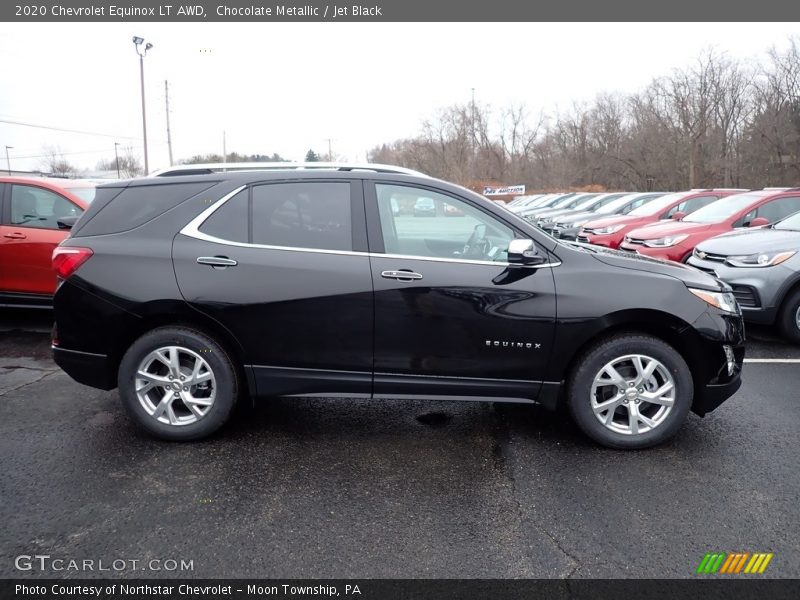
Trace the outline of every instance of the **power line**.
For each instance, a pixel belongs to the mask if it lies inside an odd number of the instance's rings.
[[[112,152],[107,148],[103,148],[105,149],[66,152],[56,151],[55,154],[59,156],[77,155],[84,154],[91,154],[108,153]],[[44,154],[20,155],[14,155],[14,159],[21,159],[44,158],[51,156],[54,153],[48,153]],[[130,146],[131,149],[141,149],[143,146]],[[128,146],[124,147],[128,149]]]
[[[142,138],[131,136],[116,135],[105,133],[88,131],[38,124],[17,120],[0,118],[0,123],[4,123],[9,124],[36,128],[57,131],[102,137],[142,141]],[[164,143],[163,141],[159,140],[159,143]]]

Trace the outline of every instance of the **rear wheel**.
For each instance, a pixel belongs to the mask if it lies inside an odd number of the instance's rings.
[[[660,444],[675,435],[687,416],[693,399],[693,385],[691,373],[685,361],[675,349],[658,338],[636,334],[625,334],[612,337],[595,345],[580,360],[568,382],[567,392],[569,409],[576,423],[586,435],[604,446],[622,449],[640,449]]]
[[[778,325],[781,332],[788,339],[795,343],[800,344],[800,288],[789,295],[785,300],[778,318]]]
[[[123,404],[138,425],[157,437],[168,440],[191,440],[203,438],[215,432],[228,420],[238,392],[238,380],[234,366],[224,349],[204,333],[188,328],[167,327],[153,330],[136,340],[124,355],[119,368],[118,385]]]

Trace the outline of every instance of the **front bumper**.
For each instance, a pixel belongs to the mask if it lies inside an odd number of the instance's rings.
[[[588,243],[613,249],[618,249],[622,236],[614,234],[595,234],[584,231],[578,233],[581,238],[580,242],[584,240]]]
[[[692,411],[702,417],[716,409],[725,401],[735,394],[741,386],[741,378],[738,374],[733,380],[720,384],[707,385],[699,397],[695,397],[692,408]]]
[[[576,240],[581,227],[565,227],[555,226],[551,233],[555,237],[560,239],[571,240]]]
[[[780,265],[769,267],[732,267],[718,261],[702,260],[694,255],[688,259],[688,264],[712,275],[730,285],[742,310],[745,320],[758,323],[770,324],[774,322],[780,302],[781,293],[784,283],[794,275],[795,271],[789,263],[794,264],[792,260]]]
[[[619,247],[620,250],[637,253],[648,257],[679,262],[685,257],[687,253],[691,252],[691,248],[685,248],[679,244],[674,246],[663,248],[653,248],[643,245],[624,242]]]
[[[745,335],[743,318],[739,315],[734,315],[713,309],[703,313],[693,324],[693,328],[700,337],[687,349],[692,355],[695,390],[692,411],[701,416],[714,410],[737,391],[741,385],[741,375],[745,352]]]

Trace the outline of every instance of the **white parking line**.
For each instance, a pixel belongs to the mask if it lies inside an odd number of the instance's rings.
[[[744,361],[746,363],[764,363],[787,364],[796,364],[800,363],[800,358],[745,358]]]

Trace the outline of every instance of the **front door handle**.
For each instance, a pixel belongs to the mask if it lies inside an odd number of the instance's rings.
[[[12,233],[3,234],[5,238],[14,239],[26,239],[27,235],[17,232]]]
[[[423,278],[422,274],[418,273],[408,270],[389,270],[381,272],[381,276],[384,278],[391,279],[396,279],[401,281],[405,281],[420,280]]]
[[[197,264],[208,265],[217,268],[224,268],[237,266],[238,262],[236,260],[221,256],[203,256],[196,259]]]

